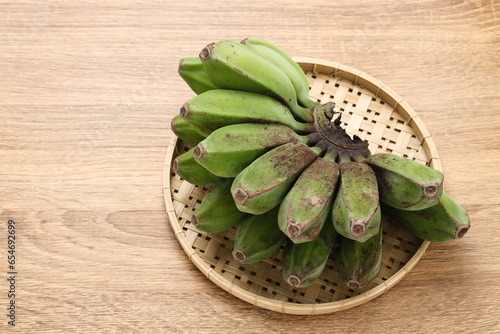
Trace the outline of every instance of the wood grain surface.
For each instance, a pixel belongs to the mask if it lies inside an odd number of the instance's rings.
[[[500,289],[500,229],[499,225],[500,141],[500,3],[494,0],[350,1],[104,1],[0,1],[0,333],[308,333],[499,333]],[[420,262],[403,280],[385,294],[359,307],[328,315],[292,316],[257,308],[223,291],[197,270],[180,247],[168,223],[162,192],[163,163],[171,136],[170,121],[184,101],[194,95],[176,73],[179,58],[197,55],[206,44],[221,39],[241,39],[247,37],[263,38],[275,44],[290,55],[323,59],[349,65],[379,79],[405,99],[422,119],[436,143],[445,175],[446,191],[471,214],[472,228],[462,240],[441,244],[431,244]],[[15,326],[9,325],[10,290],[7,237],[9,221],[15,222],[16,243],[15,282]]]

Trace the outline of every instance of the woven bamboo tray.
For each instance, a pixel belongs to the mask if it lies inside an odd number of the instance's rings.
[[[174,135],[168,149],[164,169],[164,183],[163,187],[168,219],[177,239],[190,259],[202,273],[221,288],[244,301],[263,308],[287,314],[310,315],[332,313],[361,305],[383,294],[399,282],[414,267],[425,252],[429,242],[416,238],[387,217],[383,215],[383,256],[380,274],[362,290],[351,290],[341,281],[333,259],[329,260],[323,273],[311,287],[298,289],[290,287],[283,279],[280,270],[281,248],[271,259],[255,264],[243,265],[233,259],[231,253],[235,232],[234,228],[218,234],[209,234],[198,231],[190,222],[193,211],[199,205],[207,190],[184,181],[171,170],[171,163],[177,156],[190,148]],[[367,141],[371,152],[391,152],[441,170],[436,148],[424,125],[411,107],[393,91],[374,78],[360,71],[338,63],[306,58],[295,58],[307,75],[310,85],[310,96],[322,103],[336,101],[337,111],[342,111],[341,121],[349,134],[356,135]]]

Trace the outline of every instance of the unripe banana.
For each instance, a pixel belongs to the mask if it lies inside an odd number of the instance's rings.
[[[204,186],[208,188],[211,188],[224,185],[231,182],[232,179],[223,178],[216,176],[209,172],[194,160],[193,155],[195,148],[194,147],[185,152],[181,154],[174,159],[172,166],[173,171],[177,173],[181,178],[190,183],[194,185],[200,186]]]
[[[181,59],[179,63],[178,69],[178,73],[181,77],[196,94],[200,94],[208,90],[215,89],[215,85],[211,82],[199,57],[187,57]]]
[[[261,215],[249,215],[238,225],[234,240],[232,255],[238,261],[242,263],[254,263],[262,261],[272,256],[281,246],[287,237],[281,231],[276,224],[277,214],[277,209],[273,209]]]
[[[279,68],[287,75],[294,86],[299,104],[304,107],[316,107],[319,103],[312,100],[309,96],[309,84],[306,75],[299,65],[289,56],[275,45],[265,41],[257,39],[246,38],[241,43],[249,47],[257,53],[270,61]]]
[[[243,123],[276,123],[285,125],[291,128],[298,133],[313,132],[314,125],[307,123],[301,123],[295,120],[289,109],[277,100],[269,96],[251,92],[223,89],[216,89],[207,91],[191,99],[184,104],[180,111],[180,116],[184,118],[193,128],[201,134],[207,136],[216,129],[232,124]]]
[[[300,106],[298,103],[295,89],[292,83],[285,73],[268,60],[258,54],[248,47],[240,43],[233,41],[220,41],[208,45],[201,51],[199,56],[212,83],[219,88],[228,89],[233,89],[270,95],[286,104],[292,113],[299,119],[306,122],[312,122],[313,118],[310,108]]]
[[[378,233],[364,242],[359,242],[345,237],[341,237],[340,246],[336,252],[335,262],[339,271],[341,278],[347,285],[351,289],[360,289],[377,276],[380,271],[382,254],[382,228]]]
[[[230,183],[217,187],[209,191],[202,200],[199,206],[195,208],[191,221],[194,226],[201,231],[212,233],[218,233],[233,227],[242,221],[247,215],[238,210],[232,198],[230,190]]]
[[[401,225],[411,233],[420,238],[432,242],[444,242],[453,240],[457,238],[461,238],[466,234],[470,227],[470,222],[469,217],[465,210],[454,201],[444,192],[439,199],[438,204],[425,209],[414,211],[402,210],[387,206],[383,206],[382,210],[391,218]]]
[[[318,152],[301,142],[293,142],[281,145],[267,152],[255,160],[235,177],[231,189],[234,200],[239,210],[256,215],[265,213],[279,204],[282,200],[302,171],[318,156]]]
[[[191,126],[188,122],[179,115],[177,115],[172,118],[171,123],[171,128],[175,135],[190,146],[195,146],[206,137],[202,135],[195,130]]]
[[[378,233],[381,226],[381,216],[377,180],[374,172],[368,165],[362,162],[356,162],[350,161],[340,163],[340,185],[333,206],[333,212],[332,217],[334,226],[338,233],[346,237],[360,242],[364,242],[369,238]]]
[[[437,204],[439,198],[443,192],[443,174],[439,171],[412,160],[389,153],[376,153],[369,157],[365,162],[371,166],[376,173],[379,186],[380,197],[380,201],[396,208],[406,210],[420,210]]]
[[[282,269],[282,274],[285,280],[291,286],[302,288],[310,286],[322,273],[329,258],[331,252],[336,245],[336,240],[338,235],[332,224],[325,224],[322,228],[320,233],[317,238],[309,242],[299,243],[288,242],[285,246],[281,263]]]
[[[282,231],[295,243],[309,242],[317,237],[331,211],[335,192],[339,175],[339,164],[335,162],[335,157],[326,153],[324,157],[319,157],[310,164],[301,174],[281,203],[278,218],[278,223]],[[332,225],[330,222],[326,225]]]
[[[303,135],[299,135],[290,128],[280,124],[250,123],[241,123],[226,126],[213,131],[209,136],[198,144],[195,150],[194,155],[195,160],[213,174],[222,177],[235,177],[254,160],[271,149],[286,143],[299,141],[308,144],[313,144],[319,140],[318,134]]]

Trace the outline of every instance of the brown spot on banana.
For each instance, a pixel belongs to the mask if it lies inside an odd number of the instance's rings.
[[[315,206],[316,205],[321,201],[321,197],[317,196],[311,196],[309,199],[309,204],[310,202],[311,206]]]

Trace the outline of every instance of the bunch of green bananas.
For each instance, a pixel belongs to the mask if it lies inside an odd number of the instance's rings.
[[[386,212],[412,233],[425,240],[441,242],[463,237],[471,225],[467,213],[443,192],[443,173],[414,161],[389,153],[370,154],[367,143],[356,136],[350,137],[342,127],[333,102],[321,104],[310,98],[307,77],[297,63],[276,46],[262,40],[246,39],[240,42],[223,40],[207,45],[197,57],[182,58],[179,65],[179,74],[197,95],[181,107],[180,114],[174,117],[171,125],[175,134],[192,148],[179,155],[173,163],[173,170],[187,182],[210,189],[195,210],[191,222],[201,231],[216,233],[236,227],[233,257],[244,264],[266,260],[284,246],[281,262],[283,277],[292,287],[307,287],[319,277],[328,259],[332,257],[343,280],[353,289],[362,287],[380,272],[382,241],[381,214]]]

